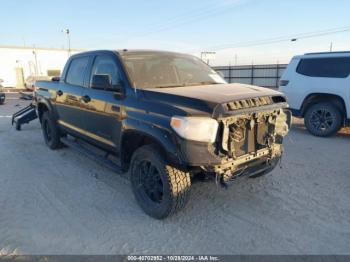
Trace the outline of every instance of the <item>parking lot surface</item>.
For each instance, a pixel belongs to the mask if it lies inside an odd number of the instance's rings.
[[[285,140],[285,154],[282,161],[282,168],[277,168],[269,175],[255,179],[243,178],[227,190],[219,188],[213,183],[194,183],[190,203],[183,211],[163,221],[153,219],[144,214],[134,199],[129,183],[126,179],[69,148],[52,151],[45,146],[38,121],[23,126],[23,130],[18,133],[10,123],[10,115],[30,102],[16,99],[15,95],[10,95],[5,105],[0,106],[0,254],[223,254],[350,254],[350,129],[343,129],[335,138],[315,138],[306,131],[301,121],[297,122]]]

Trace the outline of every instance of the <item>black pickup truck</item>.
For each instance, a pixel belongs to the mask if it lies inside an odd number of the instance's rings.
[[[94,51],[82,53],[70,57],[59,79],[37,82],[35,96],[37,113],[41,122],[45,142],[52,150],[61,147],[61,138],[67,134],[83,140],[115,155],[124,171],[129,170],[132,188],[137,202],[147,214],[159,219],[164,218],[185,206],[188,201],[191,183],[196,176],[211,178],[219,184],[226,186],[240,176],[256,177],[269,173],[277,164],[283,152],[282,142],[290,127],[291,117],[285,97],[279,92],[259,87],[240,84],[227,84],[222,77],[199,59],[190,55],[170,52],[135,50],[122,50],[118,51]]]

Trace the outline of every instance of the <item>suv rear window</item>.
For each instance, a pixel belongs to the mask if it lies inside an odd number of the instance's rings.
[[[68,70],[66,78],[66,83],[74,85],[83,86],[85,73],[87,67],[88,65],[89,59],[88,55],[84,57],[74,58],[71,62]]]
[[[350,57],[338,57],[336,58],[315,58],[301,59],[296,70],[297,73],[308,76],[313,77],[322,77],[341,78],[345,78],[349,76],[350,72]]]

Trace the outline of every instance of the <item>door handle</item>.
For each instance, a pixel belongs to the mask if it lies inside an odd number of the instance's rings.
[[[55,93],[59,96],[62,96],[63,95],[63,91],[61,90],[59,90]]]
[[[91,100],[91,98],[87,95],[86,95],[82,97],[82,99],[85,103],[89,103]]]

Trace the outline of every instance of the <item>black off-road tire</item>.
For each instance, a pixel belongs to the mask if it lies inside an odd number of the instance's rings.
[[[61,144],[60,137],[61,137],[59,128],[56,122],[51,116],[49,112],[44,112],[43,114],[41,123],[42,129],[43,134],[45,142],[50,149],[54,150],[62,147],[62,142]]]
[[[336,134],[340,130],[342,123],[342,115],[339,110],[335,106],[330,103],[319,103],[310,106],[306,111],[304,119],[304,123],[308,131],[315,136],[324,137],[328,137]],[[320,122],[317,120],[320,119]]]
[[[169,165],[159,151],[155,145],[146,145],[136,150],[131,159],[130,172],[130,176],[133,192],[138,203],[145,213],[156,219],[163,219],[173,214],[186,206],[189,199],[190,193],[191,182],[189,173],[178,169]],[[145,180],[149,180],[152,176],[156,182],[145,182]],[[161,189],[163,193],[159,193]]]

